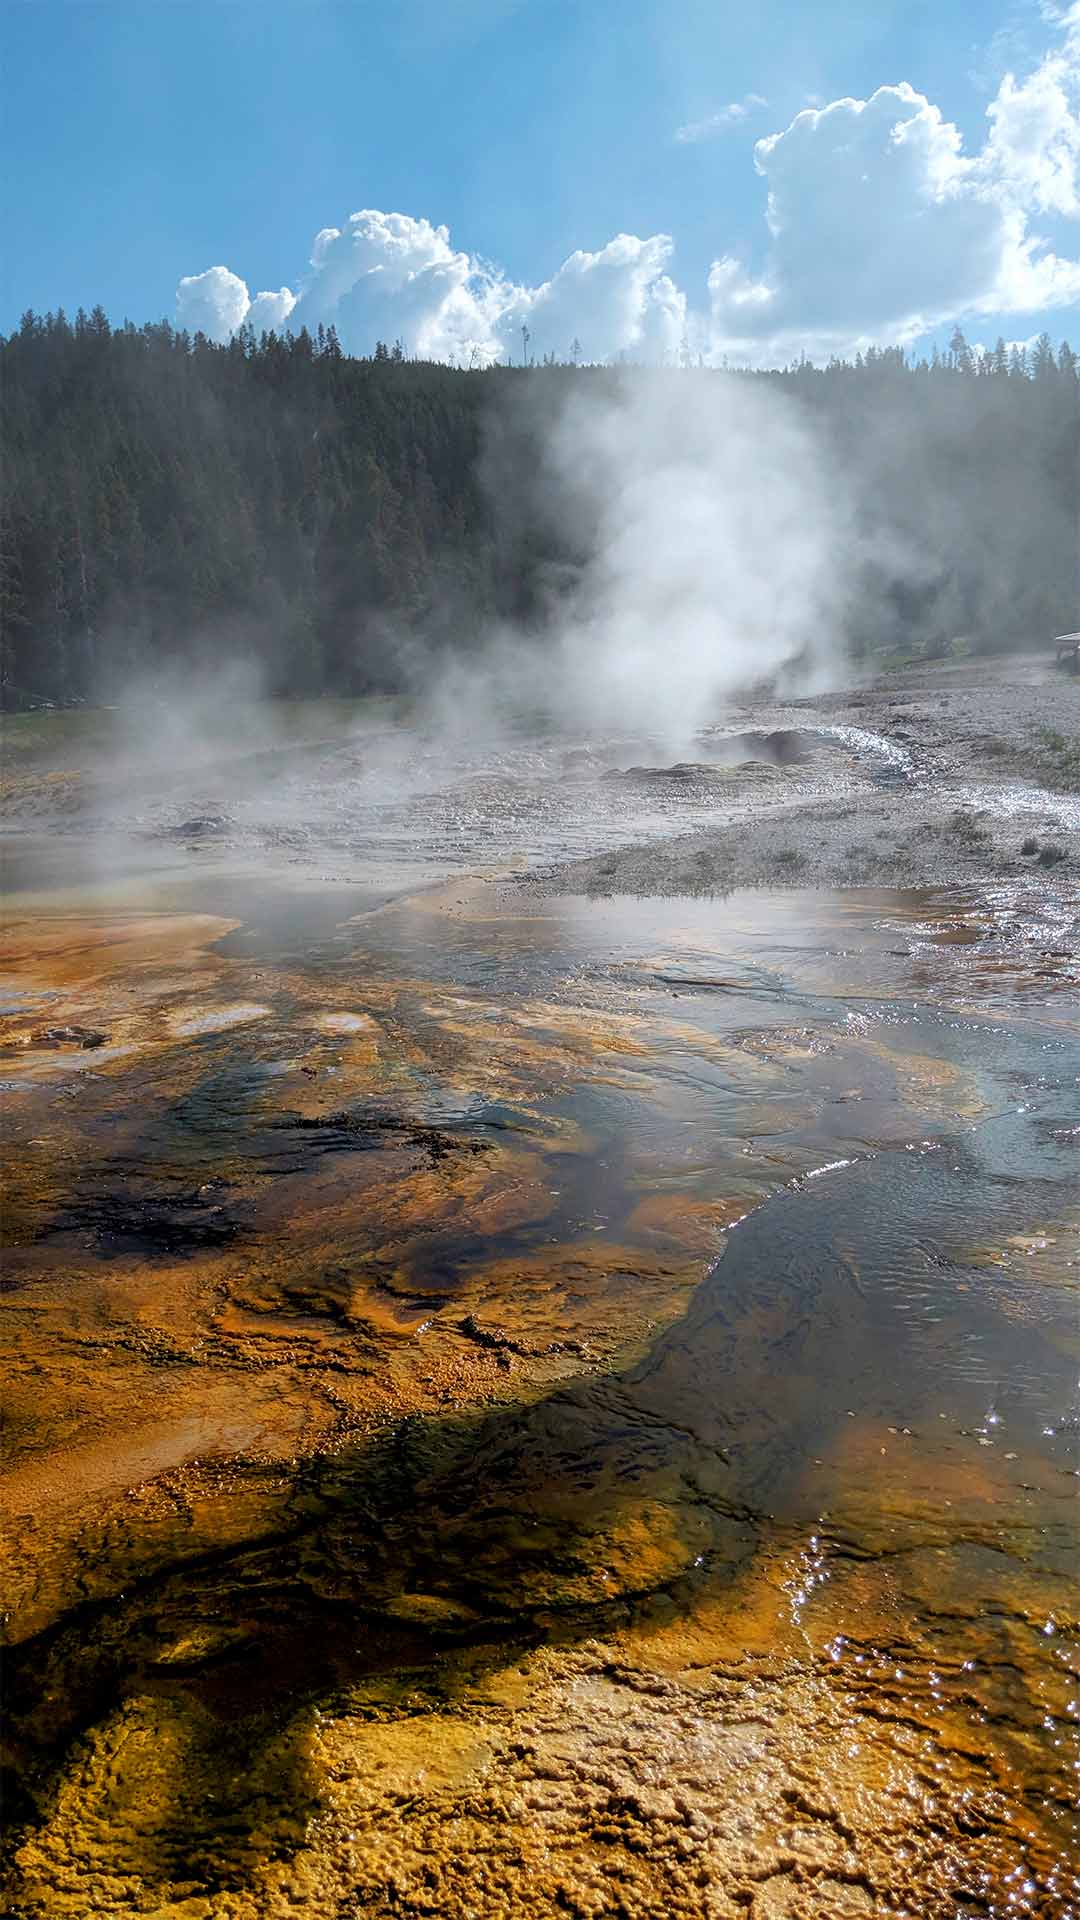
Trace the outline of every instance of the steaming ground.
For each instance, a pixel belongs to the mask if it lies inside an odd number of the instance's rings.
[[[656,737],[615,725],[557,729],[485,722],[471,736],[460,714],[411,718],[398,703],[226,701],[177,733],[166,716],[93,713],[28,715],[8,725],[0,796],[7,886],[22,893],[45,884],[133,883],[138,873],[251,874],[287,863],[297,877],[364,888],[370,904],[462,873],[502,874],[549,893],[710,894],[747,886],[935,886],[1075,870],[1080,857],[1080,681],[1032,655],[956,667],[915,669],[860,688],[790,702],[732,701],[709,723]]]
[[[816,790],[796,782],[740,793],[708,826],[672,837],[639,840],[529,877],[550,893],[629,894],[709,894],[749,886],[936,886],[1008,878],[1032,871],[1074,872],[1080,862],[1080,682],[1039,658],[1020,656],[1006,660],[910,670],[862,688],[787,703],[745,703],[731,708],[731,725],[769,732],[800,729],[855,755],[856,778]]]

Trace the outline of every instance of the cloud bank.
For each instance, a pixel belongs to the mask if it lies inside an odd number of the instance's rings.
[[[223,341],[245,322],[257,330],[334,324],[347,351],[369,353],[377,340],[400,340],[409,354],[474,366],[529,355],[604,361],[623,357],[663,364],[687,356],[769,364],[803,350],[815,357],[883,344],[908,344],[943,323],[990,314],[1038,315],[1080,302],[1080,259],[1057,251],[1044,226],[1080,218],[1080,0],[1050,12],[1055,42],[1025,76],[1006,73],[988,109],[983,147],[967,153],[957,126],[908,81],[799,113],[788,127],[756,141],[752,161],[766,189],[763,265],[755,272],[736,252],[717,249],[702,302],[693,304],[671,276],[672,236],[619,234],[595,251],[579,249],[539,286],[518,285],[480,257],[454,247],[446,227],[406,213],[364,209],[318,232],[299,288],[250,294],[244,280],[222,264],[181,280],[177,293],[177,323]],[[678,130],[680,141],[699,140],[744,124],[759,97],[750,95],[710,119]]]

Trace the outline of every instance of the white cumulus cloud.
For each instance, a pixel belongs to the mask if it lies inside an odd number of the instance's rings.
[[[805,348],[809,353],[845,352],[868,343],[908,343],[938,324],[968,315],[1044,311],[1080,300],[1080,261],[1061,257],[1033,223],[1042,215],[1080,213],[1080,7],[1079,3],[1058,19],[1065,38],[1024,80],[1007,73],[988,109],[989,133],[981,150],[966,154],[959,131],[928,98],[906,82],[879,88],[868,100],[844,99],[798,114],[788,128],[757,142],[754,162],[767,184],[767,221],[771,242],[763,271],[754,277],[730,254],[715,261],[710,276],[709,348],[768,358]]]
[[[1043,212],[1077,215],[1080,211],[1080,3],[1059,18],[1064,34],[1063,46],[1045,56],[1030,75],[1018,82],[1012,72],[1005,73],[997,97],[987,111],[992,124],[985,157],[986,167],[1007,193]]]
[[[686,326],[686,299],[665,271],[673,249],[670,237],[660,234],[644,240],[622,233],[597,252],[578,251],[571,255],[551,280],[531,292],[519,292],[507,318],[517,322],[519,311],[532,333],[532,353],[553,352],[566,359],[571,341],[578,338],[585,359],[605,359],[624,352],[657,361],[676,350]]]
[[[245,281],[225,267],[219,265],[180,280],[176,295],[177,324],[192,333],[201,332],[215,342],[225,342],[246,322],[254,327],[256,334],[282,328],[296,304],[295,297],[288,288],[261,292],[252,301]]]
[[[334,323],[346,348],[368,352],[376,339],[402,340],[410,351],[424,358],[489,361],[499,354],[498,323],[510,291],[500,276],[451,244],[447,227],[401,213],[367,209],[352,214],[342,228],[324,227],[313,242],[310,276],[291,315],[293,327]]]
[[[196,275],[182,277],[176,295],[177,325],[192,332],[202,332],[214,341],[225,341],[244,322],[250,303],[246,283],[224,266],[218,265]]]
[[[245,320],[254,330],[257,336],[266,331],[280,331],[289,320],[296,303],[296,297],[288,287],[283,286],[276,292],[269,290],[259,292],[249,306]]]

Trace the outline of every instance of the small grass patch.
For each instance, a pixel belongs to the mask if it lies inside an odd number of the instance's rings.
[[[1065,791],[1080,792],[1080,736],[1068,736],[1053,728],[1041,728],[1039,733],[1040,747],[1038,758],[1039,771],[1045,783]]]
[[[958,808],[953,811],[949,818],[948,830],[952,836],[970,845],[982,843],[990,838],[988,831],[979,824],[979,816],[965,808]]]

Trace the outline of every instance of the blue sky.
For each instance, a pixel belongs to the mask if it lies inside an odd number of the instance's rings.
[[[814,353],[870,340],[927,338],[961,317],[974,337],[1079,334],[1080,7],[984,3],[761,0],[757,6],[638,0],[406,0],[383,7],[308,0],[3,0],[5,236],[0,328],[10,329],[23,309],[103,305],[113,318],[173,316],[182,277],[181,318],[222,336],[257,290],[290,291],[251,316],[280,323],[298,295],[297,320],[335,319],[348,343],[363,349],[376,327],[419,351],[482,359],[513,349],[524,321],[536,346],[564,351],[576,333],[588,358],[615,352],[780,358],[802,338]],[[899,87],[865,111],[804,114]],[[987,108],[1001,101],[994,153],[987,151]],[[310,266],[314,235],[328,228],[322,268]],[[755,141],[780,135],[762,167]],[[604,251],[618,234],[639,246]],[[765,223],[770,189],[778,232]],[[217,266],[229,279],[198,279]]]

